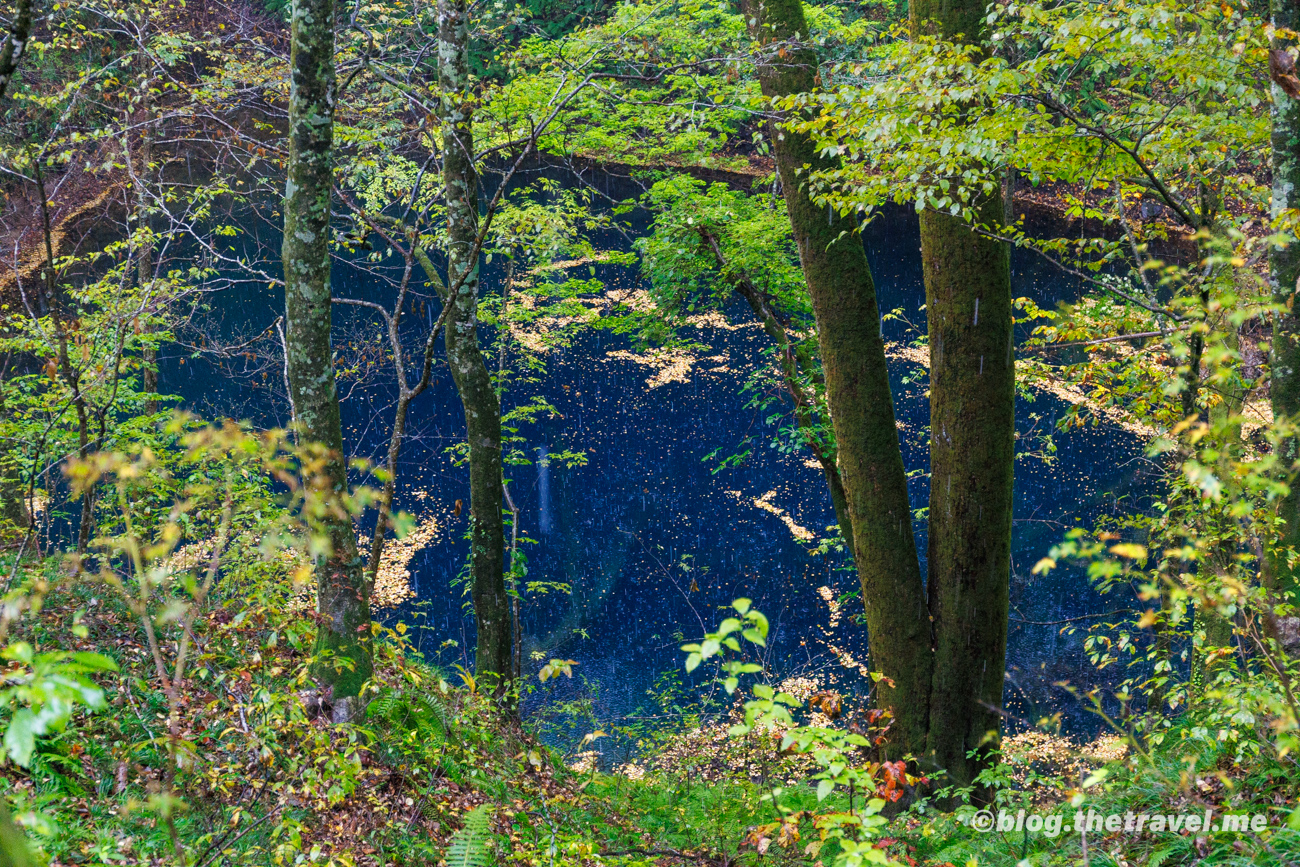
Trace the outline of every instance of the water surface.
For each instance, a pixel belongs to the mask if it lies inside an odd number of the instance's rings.
[[[541,394],[557,411],[521,428],[519,448],[532,462],[508,470],[531,580],[571,587],[526,595],[522,609],[524,668],[531,673],[550,657],[574,659],[579,678],[545,689],[546,698],[594,695],[599,718],[615,720],[647,704],[646,690],[661,674],[681,667],[680,644],[715,626],[732,600],[744,595],[769,616],[773,629],[765,662],[775,674],[837,673],[843,689],[866,688],[859,678],[847,677],[827,645],[863,657],[866,637],[852,618],[861,601],[849,599],[833,632],[826,600],[854,592],[857,579],[842,554],[811,554],[807,536],[823,536],[835,520],[822,476],[805,454],[784,454],[772,447],[767,412],[749,407],[740,385],[761,360],[767,340],[741,305],[729,310],[730,325],[699,327],[697,336],[712,348],[678,376],[630,358],[628,339],[598,330],[579,335],[569,347],[549,353],[540,382],[506,392],[506,408]],[[1063,636],[1061,621],[1116,607],[1095,594],[1080,575],[1064,567],[1042,578],[1030,570],[1069,527],[1088,523],[1104,512],[1138,508],[1149,468],[1139,437],[1114,427],[1052,432],[1067,404],[1046,393],[1016,407],[1023,451],[1038,449],[1040,433],[1052,433],[1056,451],[1050,464],[1028,455],[1017,462],[1007,706],[1025,720],[1060,709],[1070,729],[1092,730],[1089,718],[1054,682],[1092,680],[1081,650],[1082,632]],[[411,406],[400,472],[399,507],[435,522],[408,565],[412,598],[380,615],[416,624],[420,648],[433,660],[470,667],[475,629],[460,576],[467,552],[468,473],[447,450],[463,437],[463,414],[445,363],[438,363],[431,388]],[[173,349],[160,361],[163,388],[181,394],[195,411],[284,424],[286,409],[274,366],[238,359],[218,362]],[[924,323],[918,225],[911,210],[892,209],[870,223],[863,234],[883,310],[901,309],[910,322]],[[346,443],[353,454],[380,460],[397,389],[381,358],[369,378],[341,382]],[[922,471],[927,464],[925,379],[912,363],[895,358],[891,378],[907,469]],[[216,295],[211,327],[230,336],[265,330],[283,310],[278,294],[248,285]],[[1048,307],[1077,296],[1076,283],[1030,253],[1013,255],[1013,291]],[[391,285],[363,270],[340,261],[334,267],[335,294],[380,301],[391,297]],[[354,308],[336,308],[336,347],[374,334],[376,322]],[[599,263],[594,272],[613,292],[644,288],[636,269]],[[249,223],[249,233],[267,249],[279,249],[273,228]],[[915,509],[927,502],[927,478],[918,472],[910,484]],[[742,465],[714,473],[717,458],[750,448]],[[484,270],[484,292],[498,291],[503,276],[498,264]],[[586,465],[567,466],[550,456],[566,450],[585,452]],[[627,249],[627,238],[612,232],[596,240],[603,249]],[[904,323],[887,322],[887,338],[908,340]],[[622,181],[600,181],[615,197],[633,194]],[[925,525],[917,522],[917,544],[924,558]],[[643,214],[632,225],[633,233],[647,230]]]

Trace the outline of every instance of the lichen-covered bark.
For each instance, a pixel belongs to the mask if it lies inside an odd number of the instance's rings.
[[[478,216],[479,203],[477,178],[473,162],[473,112],[468,69],[468,17],[464,0],[441,0],[437,3],[439,68],[443,113],[442,137],[448,236],[448,290],[455,293],[446,327],[446,345],[449,365],[465,411],[470,464],[471,588],[477,628],[476,675],[493,675],[496,689],[503,690],[513,677],[512,630],[510,601],[504,581],[504,545],[500,408],[476,334],[479,279]]]
[[[282,254],[286,289],[286,369],[300,437],[328,448],[331,457],[324,467],[325,482],[337,496],[348,493],[340,414],[332,363],[329,234],[332,169],[333,116],[336,82],[334,54],[334,0],[293,0],[291,11],[291,84],[289,114],[289,155]],[[325,530],[332,552],[316,564],[318,610],[321,616],[316,651],[323,656],[312,672],[322,685],[332,689],[335,719],[343,722],[359,710],[359,688],[371,676],[373,667],[369,599],[352,523],[344,513],[326,519]]]
[[[1300,242],[1272,251],[1270,258],[1270,281],[1274,302],[1284,309],[1274,316],[1271,362],[1270,396],[1275,419],[1296,418],[1300,413],[1300,301],[1297,297],[1297,282],[1300,278]],[[1273,184],[1271,208],[1274,217],[1289,209],[1300,208],[1300,99],[1289,95],[1276,76],[1272,85],[1273,107],[1272,142]],[[1292,492],[1279,504],[1280,528],[1279,549],[1291,548],[1300,553],[1300,484],[1292,481]],[[1271,6],[1272,22],[1276,28],[1294,31],[1300,30],[1300,0],[1273,0]],[[1283,558],[1275,558],[1270,571],[1279,588],[1293,592],[1300,589],[1300,570],[1290,567]],[[1271,48],[1275,66],[1281,59],[1281,54],[1297,50],[1295,40],[1275,37]],[[1288,466],[1296,461],[1299,448],[1296,439],[1289,439],[1282,445],[1280,456]]]
[[[30,33],[32,4],[31,0],[18,0],[9,34],[0,53],[0,100],[4,97],[26,47]],[[24,486],[21,478],[0,478],[0,516],[25,532],[29,530],[31,523],[31,516],[27,508]],[[4,407],[0,404],[0,414],[4,413]]]
[[[32,20],[32,0],[17,0],[8,36],[0,53],[0,98],[4,97],[16,71],[18,64],[28,45]]]
[[[936,766],[948,770],[949,780],[968,785],[985,761],[966,754],[982,746],[995,746],[1000,724],[1009,598],[1015,393],[1009,254],[1006,244],[975,235],[969,225],[949,215],[924,213],[920,223],[930,351],[931,426],[928,572],[927,591],[936,642],[927,754]],[[999,195],[984,203],[983,219],[999,222],[1004,208]]]
[[[924,747],[931,668],[931,631],[916,551],[904,466],[900,451],[874,285],[855,222],[816,206],[806,191],[803,168],[832,169],[836,163],[819,155],[812,141],[805,135],[773,130],[773,150],[815,316],[840,469],[854,541],[854,555],[864,597],[873,668],[892,680],[893,686],[881,683],[880,702],[894,714],[891,751],[920,753]],[[761,52],[759,76],[763,94],[771,98],[811,91],[817,72],[816,54],[800,39],[809,33],[799,0],[745,0],[741,7]]]
[[[979,235],[959,217],[928,211],[921,215],[921,240],[930,350],[930,392],[931,414],[929,532],[927,591],[935,638],[934,676],[931,690],[927,758],[957,785],[968,785],[989,760],[1000,730],[1009,601],[1015,425],[1014,348],[1008,244]],[[914,30],[977,43],[983,36],[984,0],[920,0],[909,5]],[[999,226],[1006,214],[1000,189],[981,201],[977,218],[984,225]]]

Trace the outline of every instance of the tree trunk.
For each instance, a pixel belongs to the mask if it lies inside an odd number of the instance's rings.
[[[17,0],[9,34],[0,53],[0,100],[4,97],[13,79],[20,61],[28,45],[32,19],[33,0]]]
[[[150,92],[153,80],[146,78],[141,99],[143,119],[139,152],[140,167],[138,179],[136,226],[144,229],[148,211],[146,185],[153,180],[152,158],[153,120],[153,107]],[[142,391],[149,396],[145,404],[145,412],[150,415],[158,413],[158,376],[156,347],[151,343],[143,349]],[[154,255],[154,244],[149,240],[141,244],[137,259],[137,278],[139,287],[146,292],[153,285]],[[147,70],[141,68],[142,77],[147,74]],[[144,62],[142,49],[142,66]]]
[[[1192,636],[1192,656],[1190,666],[1188,702],[1204,699],[1206,687],[1213,682],[1224,660],[1210,661],[1210,655],[1234,646],[1234,624],[1213,608],[1197,605],[1194,612]]]
[[[865,602],[872,666],[893,681],[880,683],[879,703],[893,713],[891,753],[923,752],[932,668],[931,630],[914,539],[905,471],[900,450],[874,285],[855,221],[816,206],[804,185],[804,168],[831,169],[838,163],[820,156],[809,136],[773,129],[772,145],[804,274],[811,297],[854,544],[854,556]],[[817,74],[816,53],[798,40],[809,33],[799,0],[744,0],[743,11],[761,51],[759,77],[764,96],[781,97],[811,91]]]
[[[929,609],[934,625],[936,650],[927,753],[936,766],[946,769],[952,782],[967,786],[988,760],[968,753],[982,747],[996,748],[1003,689],[1009,601],[1015,394],[1009,252],[1005,243],[977,236],[968,225],[956,217],[928,212],[921,216],[921,236],[930,348],[930,395],[931,415],[928,584]],[[999,224],[1004,209],[1000,195],[985,201],[981,219]]]
[[[58,279],[53,248],[53,232],[50,215],[50,200],[46,188],[40,158],[33,160],[32,169],[40,200],[45,263],[42,274],[45,295],[42,306],[55,322],[54,334],[57,354],[56,369],[68,390],[71,404],[76,414],[78,443],[77,454],[80,461],[86,461],[91,453],[88,400],[82,391],[80,373],[73,365],[69,353],[69,331],[75,329],[75,319],[68,316],[64,309],[58,289]],[[78,531],[77,555],[84,556],[87,552],[94,528],[94,507],[97,485],[92,483],[83,491]]]
[[[1274,418],[1295,421],[1300,413],[1300,313],[1297,296],[1297,282],[1300,278],[1300,240],[1294,240],[1284,249],[1272,249],[1270,256],[1270,281],[1274,302],[1284,310],[1274,314],[1272,345],[1270,395]],[[1272,43],[1270,68],[1275,72],[1272,87],[1273,106],[1272,145],[1273,188],[1271,210],[1274,217],[1290,209],[1300,208],[1300,98],[1291,95],[1283,85],[1290,52],[1296,51],[1296,41],[1275,36]],[[1281,444],[1279,456],[1293,490],[1279,504],[1281,526],[1276,545],[1285,556],[1273,557],[1268,572],[1277,589],[1284,592],[1300,591],[1300,570],[1289,564],[1284,552],[1289,548],[1300,554],[1300,487],[1293,472],[1300,446],[1294,437]],[[1300,31],[1300,0],[1271,0],[1272,22],[1276,28]]]
[[[1195,605],[1189,681],[1189,702],[1204,697],[1206,684],[1213,682],[1217,666],[1206,657],[1225,648],[1232,649],[1235,639],[1234,624],[1216,606],[1198,601]],[[1238,386],[1219,386],[1221,400],[1208,410],[1208,416],[1215,427],[1221,427],[1225,430],[1224,441],[1228,443],[1239,443],[1241,439],[1242,421],[1241,413],[1251,390],[1249,383]],[[1201,570],[1209,569],[1212,575],[1231,576],[1238,542],[1234,539],[1231,543],[1220,544],[1207,562],[1200,565]],[[1231,328],[1224,336],[1218,351],[1236,353],[1240,351],[1240,331]],[[1183,413],[1185,418],[1197,411],[1199,404],[1193,403],[1192,411]]]
[[[928,570],[927,588],[936,644],[927,755],[957,785],[969,785],[996,750],[1000,727],[1008,623],[1015,427],[1014,345],[1009,245],[977,234],[962,218],[926,210],[921,216],[921,240],[930,350],[931,423]],[[983,37],[984,0],[915,0],[909,5],[914,31],[935,28],[944,38],[978,42]],[[983,224],[1000,227],[1006,212],[1000,188],[980,201],[976,218]]]
[[[1168,583],[1175,580],[1166,574],[1160,574],[1158,578],[1159,584],[1160,616],[1157,622],[1153,655],[1157,669],[1152,675],[1167,679],[1173,678],[1173,652],[1174,625],[1172,621],[1174,611],[1172,594]],[[1168,687],[1167,683],[1153,685],[1147,690],[1146,701],[1146,709],[1148,713],[1163,714],[1165,710]],[[1163,672],[1158,669],[1161,664],[1167,667]]]
[[[329,237],[331,192],[333,115],[336,83],[334,55],[334,0],[294,0],[291,9],[291,87],[289,113],[289,156],[282,255],[286,289],[286,366],[299,434],[303,441],[319,443],[331,453],[324,469],[326,483],[339,497],[348,494],[340,413],[332,364]],[[312,671],[323,687],[331,688],[335,721],[344,722],[360,711],[359,691],[373,671],[369,600],[351,519],[340,508],[324,520],[330,551],[316,565],[319,624],[316,652],[322,656]]]
[[[448,231],[448,291],[453,295],[445,333],[448,360],[465,412],[469,448],[471,541],[470,570],[477,631],[476,675],[495,677],[494,688],[502,692],[513,677],[511,608],[504,578],[504,531],[502,513],[502,468],[500,406],[476,335],[479,280],[478,187],[473,159],[472,96],[469,90],[468,53],[468,16],[464,0],[438,0],[439,71],[442,95],[444,180]]]
[[[17,70],[17,66],[27,45],[32,19],[32,0],[18,0],[9,34],[0,53],[0,100],[4,97]],[[0,517],[10,521],[25,534],[32,530],[32,517],[28,509],[21,478],[0,480]],[[7,812],[0,803],[0,833],[10,826]],[[8,541],[0,538],[0,544]]]

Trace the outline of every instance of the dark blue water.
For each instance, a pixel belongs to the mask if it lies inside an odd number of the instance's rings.
[[[648,386],[654,370],[607,353],[630,348],[626,339],[601,330],[579,334],[569,347],[547,354],[538,383],[506,392],[504,409],[543,395],[557,413],[521,427],[519,448],[532,463],[508,468],[530,580],[570,585],[572,590],[526,593],[522,607],[524,669],[531,674],[552,657],[574,659],[581,679],[546,688],[547,696],[593,696],[600,719],[616,719],[646,704],[645,690],[662,672],[681,667],[679,644],[716,625],[734,597],[748,596],[773,626],[766,662],[778,675],[839,672],[841,689],[866,688],[835,666],[826,650],[828,609],[817,588],[841,594],[856,590],[856,578],[842,554],[813,555],[790,524],[822,537],[835,520],[821,472],[806,465],[807,456],[772,449],[767,412],[750,408],[740,384],[761,361],[767,338],[755,327],[699,330],[698,337],[712,347],[684,381]],[[1037,449],[1036,431],[1054,434],[1054,462],[1023,456],[1017,466],[1007,703],[1009,711],[1031,721],[1059,709],[1073,730],[1092,729],[1088,717],[1054,682],[1094,680],[1081,651],[1082,632],[1062,636],[1059,621],[1116,607],[1093,593],[1082,576],[1065,568],[1039,578],[1030,570],[1069,527],[1088,524],[1103,512],[1139,508],[1147,465],[1141,440],[1115,427],[1053,432],[1066,404],[1047,393],[1018,403],[1023,450]],[[465,564],[468,509],[455,516],[453,503],[468,500],[468,474],[446,450],[463,436],[463,414],[447,368],[439,362],[430,390],[411,406],[401,466],[398,505],[419,517],[438,516],[440,533],[409,563],[415,599],[381,614],[416,626],[422,652],[445,665],[470,664],[475,633],[467,596],[455,580]],[[172,349],[161,361],[162,388],[180,394],[197,412],[284,424],[287,413],[278,361],[255,358],[211,359]],[[336,309],[336,345],[343,356],[375,359],[369,376],[341,380],[346,443],[354,455],[379,461],[386,447],[396,390],[385,360],[350,348],[374,343],[378,322],[351,308]],[[869,223],[864,237],[883,310],[901,308],[912,323],[925,322],[916,214],[898,208]],[[265,329],[283,309],[279,295],[250,284],[216,293],[204,327],[235,340]],[[890,371],[908,469],[927,466],[925,379],[906,361],[895,361]],[[1039,257],[1018,253],[1013,258],[1014,291],[1048,307],[1077,296],[1078,286]],[[335,294],[377,300],[389,299],[392,288],[372,273],[339,261],[334,275]],[[830,641],[862,656],[866,637],[850,617],[861,605],[851,599]],[[642,281],[634,268],[599,264],[595,274],[610,288],[637,288]],[[245,247],[279,251],[274,226],[249,221]],[[714,473],[715,458],[751,449],[742,465]],[[914,508],[925,506],[928,481],[921,473],[910,483]],[[587,464],[571,467],[542,456],[582,450]],[[498,291],[502,271],[492,266],[484,271],[484,292]],[[612,232],[596,240],[605,249],[627,249],[627,239]],[[885,328],[890,339],[909,339],[904,324],[890,321]],[[743,307],[734,308],[733,323],[748,323]],[[647,219],[639,214],[630,229],[644,233]],[[924,556],[925,527],[918,523],[918,547]],[[617,197],[631,194],[607,177]]]

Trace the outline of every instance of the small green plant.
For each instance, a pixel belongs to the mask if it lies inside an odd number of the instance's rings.
[[[484,804],[476,807],[464,816],[464,826],[452,836],[447,850],[446,861],[448,867],[489,867],[494,862],[493,853],[493,838],[490,828],[492,813],[492,805]]]
[[[916,781],[906,775],[904,762],[874,762],[869,757],[874,741],[865,734],[827,727],[796,724],[791,711],[803,707],[804,701],[762,682],[751,686],[752,699],[743,702],[744,718],[729,729],[730,738],[780,737],[778,752],[811,755],[817,770],[809,778],[816,781],[817,809],[799,809],[791,805],[785,787],[775,785],[763,798],[777,813],[777,821],[750,829],[746,842],[764,855],[774,841],[783,848],[799,842],[799,825],[810,823],[820,836],[805,847],[804,852],[835,867],[857,867],[869,863],[890,864],[887,853],[876,846],[874,841],[886,820],[881,814],[887,800],[899,799],[903,785]],[[719,656],[723,687],[731,695],[737,690],[741,676],[762,673],[761,665],[744,661],[740,638],[757,647],[765,647],[769,623],[764,615],[753,609],[750,599],[736,599],[732,604],[739,617],[729,617],[700,642],[683,645],[688,673],[713,656]],[[829,703],[823,696],[812,696],[808,704],[823,711]],[[839,800],[826,801],[836,790],[847,795],[847,810]],[[879,723],[883,715],[877,711],[868,716],[871,723]]]
[[[367,715],[370,719],[385,722],[399,732],[417,737],[423,744],[447,739],[450,731],[445,708],[440,700],[431,693],[393,689],[386,689],[368,705]]]
[[[4,751],[12,761],[23,767],[30,766],[37,738],[63,731],[78,705],[94,710],[101,709],[105,704],[103,691],[89,676],[93,674],[117,670],[117,665],[109,658],[94,652],[55,651],[36,654],[28,642],[15,640],[0,653],[12,668],[6,676],[7,688],[0,690],[0,705],[18,707],[10,719],[3,737]]]

